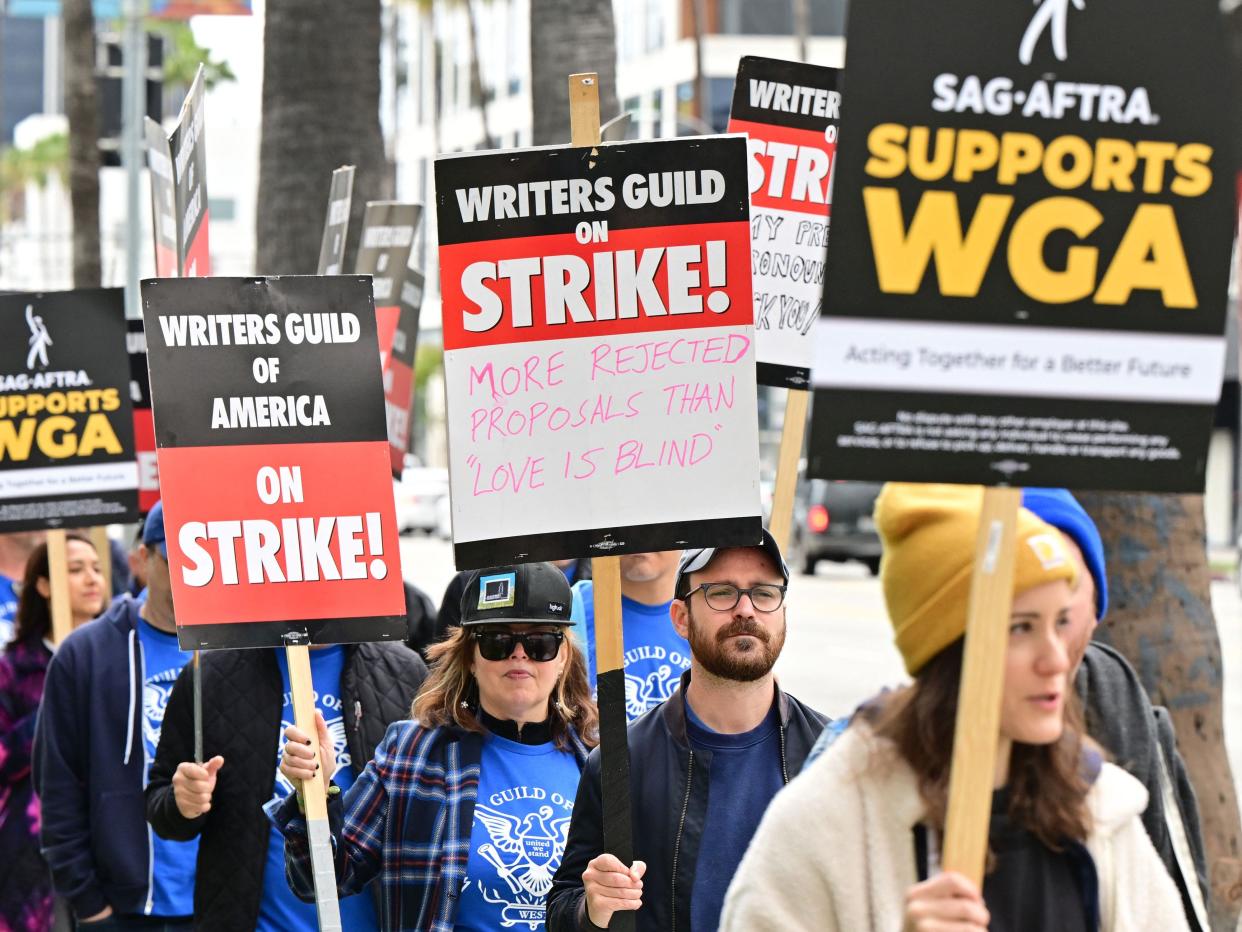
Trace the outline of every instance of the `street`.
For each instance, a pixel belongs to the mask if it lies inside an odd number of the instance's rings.
[[[848,715],[855,706],[883,686],[900,683],[906,677],[886,617],[880,587],[862,565],[821,563],[816,577],[794,576],[788,596],[789,621],[786,645],[776,668],[785,689],[832,717]],[[1242,599],[1234,582],[1219,581],[1212,585],[1212,598],[1224,658],[1226,693],[1225,724],[1228,750],[1235,782],[1242,796],[1242,671],[1238,666],[1242,646]],[[425,590],[437,604],[454,571],[450,544],[433,537],[418,535],[401,538],[404,576]]]

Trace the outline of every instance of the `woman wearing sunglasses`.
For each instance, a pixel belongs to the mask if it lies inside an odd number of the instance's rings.
[[[591,698],[584,661],[568,636],[572,595],[564,574],[550,563],[537,563],[482,570],[473,575],[462,599],[462,626],[429,650],[430,674],[412,708],[412,721],[393,723],[372,760],[346,794],[329,788],[329,816],[333,831],[339,896],[354,895],[377,875],[383,888],[381,928],[479,932],[520,924],[525,929],[543,929],[544,901],[562,857],[580,774],[590,748],[598,743],[598,716]],[[300,812],[299,793],[269,805],[269,815],[285,837],[286,875],[295,894],[310,901],[314,893],[305,821]],[[319,768],[334,773],[331,739],[318,715],[320,758],[316,762],[306,734],[291,726],[281,763],[282,773],[297,785]]]

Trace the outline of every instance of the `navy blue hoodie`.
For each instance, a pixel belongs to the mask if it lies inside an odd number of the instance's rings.
[[[145,817],[145,748],[142,735],[143,657],[136,627],[140,603],[126,595],[114,601],[105,614],[71,633],[56,651],[49,666],[35,734],[32,765],[34,785],[42,804],[41,848],[52,872],[55,891],[69,900],[77,917],[90,917],[109,906],[118,914],[148,914],[151,901],[151,833]]]

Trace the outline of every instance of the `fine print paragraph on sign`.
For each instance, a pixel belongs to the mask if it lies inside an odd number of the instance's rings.
[[[839,435],[836,442],[843,448],[1025,456],[1032,455],[1106,460],[1175,461],[1182,459],[1182,453],[1167,436],[1136,433],[1126,421],[1113,420],[977,415],[972,413],[898,410],[894,422],[854,421],[852,433]]]

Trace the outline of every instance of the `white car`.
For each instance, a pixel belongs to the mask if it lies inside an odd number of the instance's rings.
[[[449,491],[448,471],[442,468],[422,467],[408,467],[404,470],[402,480],[394,482],[394,493],[398,529],[400,533],[419,531],[432,534],[437,528],[440,501],[447,498]]]

